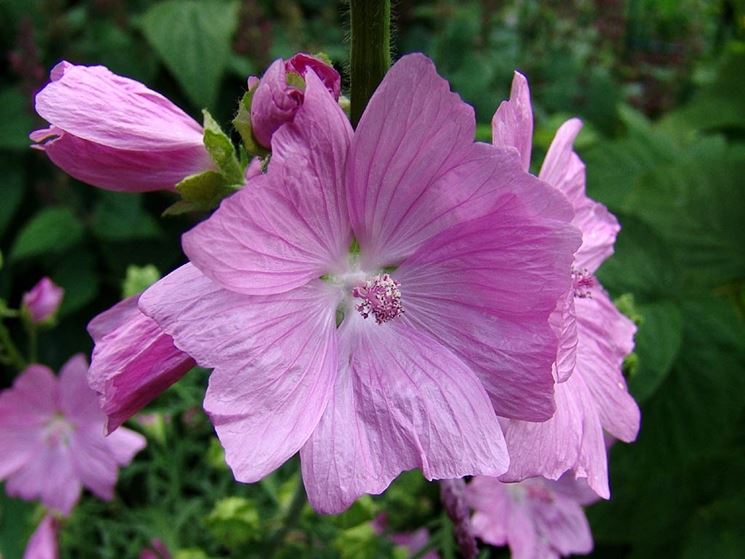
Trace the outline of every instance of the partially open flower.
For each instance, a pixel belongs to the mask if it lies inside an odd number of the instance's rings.
[[[64,294],[64,289],[57,286],[49,277],[44,277],[28,292],[23,295],[22,303],[22,307],[26,315],[31,322],[35,324],[43,323],[53,319],[61,304]]]
[[[549,320],[560,340],[554,370],[557,381],[555,389],[556,413],[547,421],[539,423],[506,419],[502,421],[511,459],[510,468],[502,480],[515,481],[539,475],[555,480],[570,469],[578,478],[586,478],[589,485],[600,497],[609,498],[609,492],[604,431],[623,441],[630,442],[636,438],[640,421],[639,408],[629,393],[622,371],[623,360],[633,349],[634,324],[616,309],[594,274],[603,261],[613,253],[613,246],[620,227],[615,217],[601,204],[587,197],[585,191],[585,166],[573,149],[573,143],[582,126],[578,119],[570,119],[559,128],[543,162],[539,177],[567,197],[576,212],[572,223],[582,232],[582,244],[574,255],[570,287],[560,300]],[[502,103],[493,118],[493,141],[496,146],[516,148],[525,170],[529,169],[533,127],[532,111],[527,79],[519,73],[515,73],[510,100]]]
[[[95,343],[88,379],[89,385],[99,394],[101,407],[106,416],[106,432],[111,433],[159,394],[189,371],[195,365],[191,358],[174,347],[171,337],[162,332],[154,321],[140,312],[137,307],[139,296],[131,296],[94,318],[87,327]]]
[[[313,71],[329,92],[338,100],[341,86],[341,79],[336,69],[317,58],[300,52],[287,61],[278,59],[269,67],[259,82],[254,78],[249,79],[249,87],[256,86],[251,105],[251,122],[255,139],[265,148],[271,148],[271,138],[275,131],[282,125],[293,120],[296,112],[303,102],[304,96],[304,79],[308,71]]]
[[[36,143],[33,147],[45,151],[54,163],[76,179],[107,190],[136,192],[171,189],[186,176],[210,169],[214,165],[203,144],[203,131],[200,125],[166,98],[138,82],[115,74],[102,66],[77,66],[63,60],[51,70],[51,82],[36,95],[36,112],[51,124],[48,128],[34,131],[29,136]]]

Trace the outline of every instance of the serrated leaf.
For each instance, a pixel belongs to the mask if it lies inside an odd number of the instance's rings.
[[[726,145],[715,140],[706,142],[694,151],[695,156],[683,159],[674,164],[661,167],[645,175],[630,193],[626,206],[669,242],[674,249],[678,260],[684,267],[688,278],[697,283],[714,287],[745,278],[745,238],[742,220],[745,213],[745,190],[742,186],[742,178],[745,174],[745,154],[726,149]]]
[[[238,2],[214,0],[169,0],[151,5],[142,19],[143,33],[192,102],[200,108],[213,106],[230,54],[231,39],[238,22]]]
[[[192,211],[207,211],[217,206],[222,199],[236,191],[236,187],[229,185],[225,179],[219,172],[207,171],[186,178],[176,185],[176,189],[181,195],[183,199],[175,203],[165,211],[163,215],[175,215]]]
[[[16,238],[10,253],[10,258],[18,260],[48,254],[57,254],[65,252],[81,240],[83,232],[83,227],[79,221],[69,209],[60,207],[46,208],[39,212],[28,222],[24,226]]]
[[[204,117],[204,145],[228,184],[242,184],[243,180],[243,171],[236,155],[235,149],[230,139],[221,128],[207,110],[203,111]]]

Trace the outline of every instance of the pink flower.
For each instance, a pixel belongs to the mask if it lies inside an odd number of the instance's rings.
[[[563,296],[550,320],[560,338],[555,373],[559,382],[556,386],[556,414],[549,421],[538,423],[503,420],[511,460],[510,471],[501,479],[512,482],[539,474],[554,480],[570,469],[579,477],[586,478],[591,488],[604,498],[609,498],[606,451],[603,430],[626,442],[634,441],[639,427],[640,415],[638,407],[628,392],[621,368],[625,356],[632,351],[635,325],[616,309],[594,275],[601,263],[612,254],[616,235],[620,228],[616,219],[604,206],[588,198],[585,193],[585,166],[571,147],[581,127],[580,120],[570,119],[557,131],[538,176],[566,195],[575,209],[574,224],[582,231],[583,241],[574,258],[571,289]],[[532,116],[529,91],[525,77],[516,72],[510,100],[501,104],[492,120],[494,145],[517,148],[525,170],[529,168],[532,136]]]
[[[38,324],[48,321],[54,317],[60,307],[64,294],[64,289],[58,286],[48,277],[44,277],[28,292],[23,295],[22,302],[23,309],[27,312],[29,318],[34,324]]]
[[[301,88],[288,82],[288,73],[294,74],[297,78],[305,78],[309,71],[315,74],[337,101],[340,95],[341,77],[335,69],[321,60],[306,54],[300,53],[286,61],[278,59],[269,67],[260,81],[253,77],[249,79],[249,87],[257,86],[251,103],[251,118],[253,134],[258,142],[267,149],[271,149],[271,138],[275,131],[284,124],[292,121],[298,109],[303,103],[304,93]]]
[[[55,66],[50,73],[51,81],[36,95],[36,112],[50,123],[50,127],[32,132],[30,138],[37,143],[33,147],[45,151],[54,163],[76,179],[107,190],[135,192],[171,189],[186,176],[210,169],[213,164],[203,144],[201,126],[167,99],[138,82],[112,73],[104,66],[76,66],[64,61]]]
[[[558,481],[551,481],[540,478],[528,479],[520,483],[503,483],[494,478],[481,476],[473,479],[468,488],[470,503],[474,510],[472,521],[473,528],[478,537],[486,543],[496,546],[509,545],[513,559],[557,559],[561,556],[590,553],[593,547],[592,536],[582,506],[590,503],[597,498],[582,482],[565,477]]]
[[[106,415],[106,432],[111,433],[159,394],[193,368],[194,362],[189,356],[176,349],[170,336],[164,334],[155,322],[140,312],[137,306],[139,296],[133,296],[121,302],[93,319],[88,326],[88,330],[95,343],[88,379],[90,387],[99,394],[101,408]]]
[[[57,535],[59,527],[59,523],[53,515],[47,514],[39,524],[29,540],[22,559],[58,559],[59,555],[58,546]]]
[[[225,449],[227,462],[240,482],[257,482],[300,450],[303,477],[311,504],[325,514],[342,511],[363,493],[381,493],[401,471],[420,467],[428,479],[454,478],[477,473],[502,474],[509,462],[496,414],[541,421],[554,414],[552,366],[557,342],[547,320],[559,296],[569,288],[571,256],[579,243],[577,231],[568,223],[573,214],[563,195],[522,171],[514,151],[474,143],[474,111],[456,96],[424,55],[409,55],[393,66],[372,98],[356,132],[317,75],[307,72],[305,98],[293,121],[275,132],[269,172],[253,179],[254,185],[227,198],[213,215],[183,237],[183,247],[191,261],[145,291],[139,307],[202,366],[214,368],[204,404]]]
[[[0,479],[6,479],[5,489],[9,495],[31,500],[38,499],[46,506],[65,515],[69,514],[80,497],[82,485],[104,500],[112,499],[119,466],[127,465],[145,445],[145,439],[139,434],[122,428],[106,439],[103,434],[104,417],[98,406],[95,394],[88,387],[85,379],[87,364],[83,355],[75,355],[64,365],[58,378],[46,367],[38,364],[30,365],[15,381],[12,387],[0,393],[0,468]]]

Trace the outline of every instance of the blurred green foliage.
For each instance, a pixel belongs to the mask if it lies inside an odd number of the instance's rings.
[[[589,194],[607,205],[623,223],[615,254],[600,270],[601,281],[638,324],[635,355],[627,361],[630,388],[643,407],[643,426],[636,445],[617,444],[611,451],[612,500],[590,508],[597,557],[745,557],[745,460],[745,247],[742,222],[745,210],[745,3],[741,0],[636,0],[510,1],[400,0],[395,3],[394,52],[425,51],[457,90],[477,111],[480,139],[489,141],[489,121],[498,102],[507,96],[513,70],[518,68],[530,78],[536,114],[536,152],[543,153],[562,120],[576,113],[587,121],[577,145],[587,165]],[[274,58],[301,51],[326,53],[342,72],[347,66],[345,2],[318,0],[34,0],[0,1],[0,49],[7,64],[0,68],[0,162],[1,169],[0,246],[6,264],[0,271],[0,297],[12,306],[44,274],[67,290],[58,328],[39,334],[40,360],[56,368],[75,352],[92,349],[84,327],[90,318],[183,262],[178,236],[197,219],[189,214],[159,219],[175,198],[167,194],[129,195],[104,192],[79,183],[53,167],[43,154],[29,149],[28,131],[45,125],[32,113],[32,95],[46,82],[48,70],[60,60],[106,66],[159,90],[198,119],[206,108],[227,131],[251,73],[260,73]],[[444,558],[455,557],[451,527],[438,502],[437,488],[415,473],[403,474],[382,497],[365,497],[340,517],[320,517],[293,497],[299,481],[294,461],[256,485],[235,484],[200,406],[208,375],[197,369],[157,400],[135,426],[148,436],[149,447],[121,476],[116,499],[108,504],[86,496],[62,531],[62,558],[134,558],[157,537],[179,558],[276,557],[391,557],[401,553],[367,523],[385,511],[390,533],[429,527],[434,546]],[[7,498],[0,490],[0,553],[7,559],[19,557],[40,512],[34,505]],[[2,368],[0,386],[10,385],[15,372]],[[205,208],[210,205],[198,188],[193,194]],[[484,556],[504,557],[502,550],[489,550]],[[11,331],[21,341],[20,327]]]

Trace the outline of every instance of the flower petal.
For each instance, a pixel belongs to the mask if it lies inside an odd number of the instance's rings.
[[[572,288],[560,298],[554,311],[549,318],[549,322],[554,330],[558,337],[558,346],[555,367],[557,382],[563,382],[567,380],[574,370],[576,362],[577,338],[576,313],[574,303],[574,293]]]
[[[553,417],[544,422],[533,422],[506,420],[502,422],[511,460],[509,471],[499,479],[508,482],[520,481],[532,477],[541,476],[555,481],[570,470],[579,478],[587,478],[587,482],[598,495],[607,499],[610,495],[609,491],[606,452],[602,428],[593,397],[589,392],[579,373],[575,372],[567,381],[556,385],[555,390],[556,412]]]
[[[427,479],[454,478],[477,474],[499,474],[506,469],[508,461],[500,428],[486,394],[477,378],[462,361],[435,341],[411,328],[402,320],[381,326],[370,322],[366,323],[355,313],[345,319],[340,332],[340,367],[332,399],[316,430],[301,451],[303,477],[310,502],[317,511],[324,513],[340,513],[363,493],[380,494],[397,475],[406,470],[420,467]]]
[[[527,172],[530,167],[533,127],[533,116],[528,82],[524,75],[516,71],[513,78],[511,90],[510,99],[501,103],[492,119],[492,144],[499,147],[513,147],[519,152],[523,169]]]
[[[473,110],[449,89],[448,83],[438,75],[431,61],[422,55],[410,55],[402,58],[392,67],[371,99],[354,136],[347,171],[348,201],[353,229],[361,247],[363,268],[378,268],[397,265],[414,252],[423,241],[456,223],[484,215],[505,195],[521,196],[536,210],[550,208],[571,218],[572,210],[561,195],[546,188],[541,189],[542,198],[533,198],[538,181],[523,171],[518,155],[514,149],[473,143],[475,125]]]
[[[55,126],[78,138],[111,147],[126,150],[170,151],[188,146],[202,146],[202,128],[190,117],[166,98],[134,80],[116,75],[103,66],[77,66],[63,61],[52,70],[52,82],[45,86],[36,96],[36,110],[40,116]]]
[[[167,189],[172,191],[175,185],[189,175],[199,173],[213,167],[213,163],[201,143],[172,150],[150,150],[146,147],[141,150],[115,148],[81,138],[55,127],[46,130],[38,131],[31,135],[32,139],[45,139],[44,143],[33,145],[38,149],[45,151],[53,163],[78,180],[108,190],[124,192],[143,192]]]
[[[292,123],[283,126],[272,136],[273,154],[267,175],[252,178],[252,184],[226,199],[211,217],[183,236],[183,247],[192,262],[207,276],[225,288],[248,295],[264,295],[289,291],[329,272],[343,261],[351,241],[343,184],[343,170],[352,131],[348,120],[316,75],[308,72],[305,100]]]
[[[62,444],[56,445],[44,445],[36,455],[8,478],[5,488],[8,495],[29,500],[40,500],[44,505],[68,516],[79,499],[83,487],[75,474],[72,463],[73,459],[70,453],[70,448]]]
[[[205,408],[226,451],[226,459],[238,481],[245,482],[257,481],[281,465],[305,443],[321,417],[330,396],[336,371],[335,310],[338,296],[319,281],[289,292],[273,296],[251,297],[224,290],[200,273],[194,266],[186,264],[147,290],[141,298],[141,308],[156,320],[181,349],[191,354],[200,365],[214,368],[205,400]]]
[[[634,441],[638,432],[640,419],[639,407],[629,393],[622,372],[623,358],[633,349],[633,336],[636,329],[632,322],[617,310],[601,287],[592,290],[592,297],[577,299],[576,303],[579,342],[576,366],[595,401],[600,419],[605,430],[615,437],[626,442]]]
[[[557,188],[568,197],[575,210],[574,224],[583,232],[583,242],[576,255],[575,266],[580,269],[586,268],[593,273],[606,258],[613,253],[613,246],[620,227],[614,216],[602,205],[587,197],[585,191],[585,165],[573,150],[573,143],[582,127],[582,122],[578,119],[570,119],[559,128],[546,155],[539,177]]]
[[[430,239],[393,274],[401,282],[402,300],[407,319],[461,357],[478,376],[489,394],[498,415],[533,421],[544,421],[554,414],[552,366],[556,357],[557,339],[548,321],[559,297],[569,289],[572,254],[579,243],[578,231],[566,222],[527,215],[519,197],[509,196],[488,215],[453,227]]]
[[[172,338],[163,332],[155,321],[144,315],[137,307],[138,297],[132,297],[122,302],[94,319],[89,325],[89,331],[96,340],[88,380],[91,388],[100,394],[102,411],[108,416],[106,428],[109,434],[194,367],[194,361],[174,346]]]

